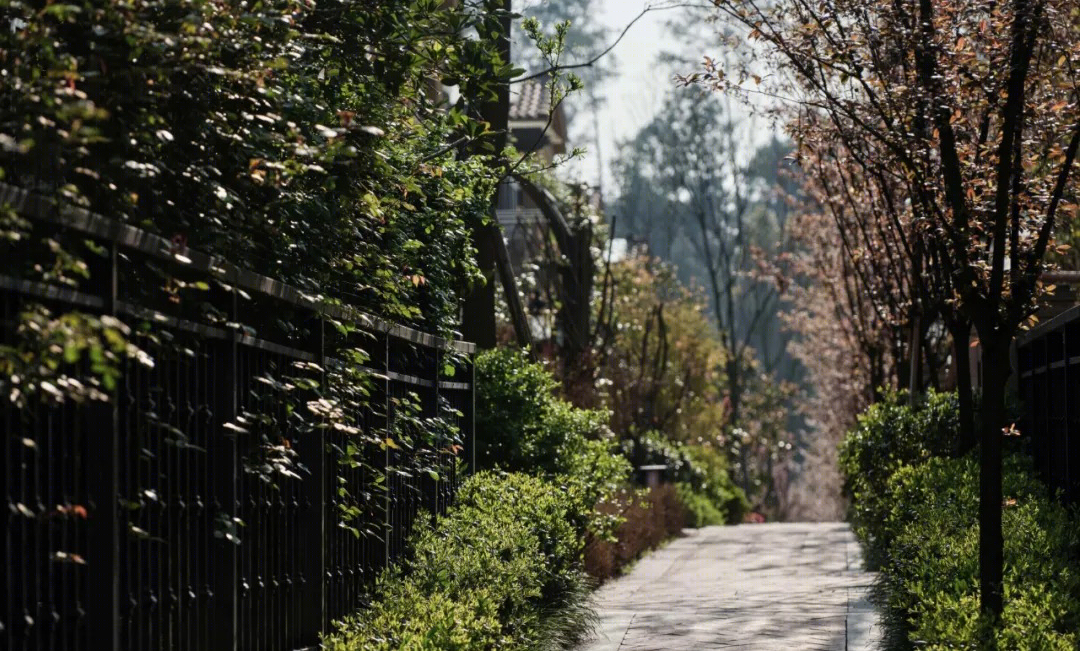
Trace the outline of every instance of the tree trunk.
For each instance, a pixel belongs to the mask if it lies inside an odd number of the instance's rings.
[[[739,430],[741,403],[740,368],[736,357],[735,346],[732,335],[730,347],[725,344],[729,351],[729,356],[725,364],[725,374],[728,386],[729,410],[729,424],[733,435]],[[740,434],[740,461],[742,468],[742,476],[741,487],[747,496],[751,497],[750,452],[748,448],[749,442]],[[727,335],[723,339],[728,340]]]
[[[741,398],[741,392],[738,360],[731,356],[725,365],[725,373],[727,377],[728,383],[730,407],[730,422],[733,427],[738,427],[740,422]]]
[[[903,328],[895,325],[889,339],[890,353],[894,361],[892,370],[894,374],[893,385],[897,390],[908,388],[911,374],[910,346],[905,346],[905,340],[910,339],[910,332],[905,332]]]
[[[1005,385],[1009,374],[1009,338],[996,334],[986,337],[980,332],[982,351],[982,401],[980,407],[980,471],[979,540],[981,609],[984,614],[996,619],[1000,616],[1003,606],[1002,462],[1002,432],[1004,416]]]
[[[477,264],[485,276],[485,284],[472,287],[464,301],[462,320],[462,331],[465,339],[476,344],[480,350],[495,348],[497,342],[495,312],[495,273],[496,259],[494,238],[499,236],[495,223],[474,226],[472,233],[473,244],[477,251]]]
[[[937,354],[937,350],[930,338],[930,328],[924,327],[921,334],[922,340],[921,348],[923,352],[924,368],[924,389],[937,391],[941,391],[941,380],[945,369],[943,367],[945,360],[939,358]]]
[[[970,362],[970,323],[965,319],[948,320],[948,326],[953,345],[954,360],[956,365],[956,389],[958,397],[959,438],[956,452],[960,455],[964,454],[975,448],[978,442],[974,424],[974,408]]]
[[[591,252],[592,230],[586,221],[571,227],[566,249],[561,252],[565,258],[565,264],[560,264],[562,286],[560,296],[562,303],[559,316],[564,338],[564,375],[572,379],[578,374],[585,371],[584,358],[590,347],[591,325],[591,306],[595,268]]]
[[[913,407],[918,404],[918,399],[922,392],[922,353],[921,349],[922,339],[921,315],[917,314],[913,315],[910,334],[908,381],[908,402]]]
[[[496,256],[496,266],[515,333],[517,345],[530,351],[530,356],[533,356],[533,344],[527,316],[524,308],[513,271],[511,260],[501,233],[496,229],[493,238],[494,249]]]
[[[882,397],[882,391],[885,381],[885,372],[882,352],[876,348],[868,352],[868,358],[870,381],[870,388],[869,403],[877,403]]]
[[[495,347],[497,342],[495,313],[496,247],[498,243],[495,238],[501,238],[495,214],[498,197],[497,192],[492,200],[491,217],[492,223],[472,226],[472,242],[477,252],[477,263],[486,280],[484,285],[472,288],[464,301],[462,327],[464,338],[476,344],[479,349],[490,349]],[[479,109],[479,118],[489,123],[489,129],[494,132],[492,143],[495,152],[501,152],[506,145],[507,137],[510,95],[508,82],[499,84],[497,97],[483,103]],[[510,58],[511,0],[503,0],[502,4],[507,16],[500,19],[500,30],[496,37],[501,63],[510,63]],[[495,65],[490,72],[495,75]]]

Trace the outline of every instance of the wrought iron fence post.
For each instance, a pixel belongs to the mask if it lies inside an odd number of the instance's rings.
[[[1052,415],[1053,400],[1049,343],[1049,336],[1043,338],[1042,378],[1043,388],[1041,403],[1043,427],[1043,437],[1047,445],[1046,472],[1045,480],[1054,485],[1056,472],[1054,454],[1056,439]]]
[[[1061,376],[1062,387],[1054,394],[1061,399],[1061,444],[1059,453],[1063,456],[1063,469],[1062,486],[1068,491],[1072,483],[1069,463],[1070,405],[1068,389],[1070,385],[1071,372],[1068,328],[1061,328],[1061,334],[1062,340],[1061,345],[1063,366]]]
[[[468,428],[466,439],[466,443],[469,447],[471,459],[469,473],[474,475],[477,471],[476,443],[475,430],[475,397],[476,395],[475,352],[468,357],[468,369],[469,395],[466,403],[468,407],[465,422]]]
[[[434,403],[434,410],[433,417],[439,428],[435,442],[433,459],[437,474],[433,482],[431,511],[437,519],[442,513],[445,503],[442,497],[442,489],[448,473],[443,463],[444,457],[443,453],[444,437],[441,428],[442,424],[439,420],[440,414],[440,394],[442,350],[437,347],[433,350],[434,364],[433,381]]]
[[[217,620],[213,630],[215,651],[229,651],[237,648],[238,629],[239,545],[229,534],[243,536],[242,530],[237,532],[235,518],[239,516],[238,451],[236,437],[223,426],[234,421],[239,410],[239,351],[238,334],[234,329],[224,344],[226,361],[222,406],[224,412],[217,415],[215,432],[215,493],[218,497],[218,530],[215,537],[216,553],[215,591],[212,610]],[[238,322],[237,290],[233,287],[230,291],[230,311],[231,327],[236,329]]]
[[[305,599],[303,621],[304,639],[316,640],[322,632],[326,616],[326,556],[327,456],[325,430],[320,427],[309,433],[301,451],[306,454],[304,461],[310,472],[310,476],[306,477],[302,489],[307,492],[308,500],[303,517],[301,535],[307,542],[304,552]],[[325,388],[325,340],[324,319],[320,314],[312,331],[312,351],[315,357],[315,362],[320,368],[320,389]]]
[[[384,482],[385,500],[383,536],[384,540],[384,567],[390,567],[392,552],[392,542],[391,538],[394,532],[393,509],[395,507],[391,474],[391,449],[384,441]],[[385,439],[391,439],[393,418],[391,392],[390,336],[388,332],[384,337],[384,361],[385,434]]]
[[[119,400],[122,393],[117,389],[112,391],[108,403],[103,406],[103,426],[96,438],[88,443],[91,465],[89,493],[93,500],[88,543],[89,585],[96,586],[88,604],[90,644],[93,649],[119,651],[121,630],[119,601],[120,581],[119,456]],[[109,258],[103,279],[98,273],[91,277],[104,301],[103,314],[111,316],[117,313],[117,247],[112,243],[108,249]]]

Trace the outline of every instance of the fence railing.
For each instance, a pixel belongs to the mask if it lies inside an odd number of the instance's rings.
[[[1063,490],[1067,500],[1080,500],[1080,307],[1074,307],[1019,336],[1016,341],[1020,399],[1024,402],[1024,419],[1021,430],[1030,434],[1036,463],[1041,475],[1051,487]]]
[[[91,315],[113,315],[132,328],[131,338],[154,362],[121,356],[122,373],[114,387],[100,386],[110,400],[29,400],[20,406],[3,399],[5,511],[5,550],[0,647],[7,649],[172,650],[290,650],[315,647],[330,622],[362,607],[377,574],[402,554],[405,537],[422,508],[439,514],[450,503],[473,448],[472,344],[440,338],[309,297],[298,289],[144,231],[7,186],[0,186],[0,205],[10,204],[40,232],[88,245],[89,280],[76,287],[29,281],[12,272],[19,260],[0,268],[0,343],[13,347],[28,334],[17,330],[29,305],[43,305],[54,316],[74,310]],[[70,361],[93,377],[90,352]],[[349,400],[327,399],[334,381]]]

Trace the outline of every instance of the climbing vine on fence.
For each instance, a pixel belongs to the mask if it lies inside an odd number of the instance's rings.
[[[500,171],[481,144],[490,133],[471,105],[491,98],[496,83],[516,72],[500,59],[491,36],[500,16],[497,2],[447,3],[437,0],[325,3],[289,0],[242,3],[182,0],[29,2],[5,3],[7,22],[0,32],[0,182],[166,237],[177,261],[194,249],[295,286],[316,300],[349,305],[386,319],[448,336],[456,327],[462,293],[480,280],[469,233],[487,214]],[[395,472],[439,476],[460,442],[449,418],[419,419],[408,396],[395,398],[395,421],[389,432],[375,433],[375,423],[387,428],[387,404],[369,404],[371,340],[362,340],[347,323],[326,322],[341,331],[326,341],[325,360],[276,365],[261,372],[226,429],[259,440],[244,461],[244,469],[274,486],[306,477],[293,445],[306,432],[334,430],[350,437],[339,456],[343,467],[370,466],[371,450],[395,449]],[[22,302],[15,329],[0,348],[0,393],[18,408],[44,402],[106,402],[123,389],[121,377],[133,362],[149,370],[160,359],[192,359],[196,353],[171,326],[129,314],[103,315],[93,308]],[[155,261],[127,260],[121,255],[124,301],[176,313],[193,322],[258,337],[270,329],[303,350],[314,334],[299,314],[268,314],[243,292],[215,277],[191,278]],[[11,277],[101,295],[109,258],[102,241],[31,223],[5,204],[0,207],[0,254]],[[342,490],[342,526],[370,510],[380,486]],[[440,377],[462,367],[448,351]],[[169,423],[169,440],[185,443],[183,427]],[[227,296],[236,294],[241,308],[229,311]],[[228,518],[227,535],[243,535]],[[185,453],[208,454],[188,442]]]
[[[509,74],[486,40],[467,36],[491,20],[482,7],[449,7],[435,0],[322,4],[285,0],[244,4],[215,3],[207,0],[139,0],[125,4],[89,1],[69,3],[15,2],[8,5],[12,27],[2,31],[5,82],[0,89],[0,167],[8,183],[52,193],[104,215],[154,230],[182,245],[223,254],[246,267],[401,321],[442,329],[453,328],[461,287],[476,278],[466,225],[485,215],[496,176],[483,155],[460,159],[455,144],[484,136],[484,125],[470,117],[466,101],[447,107],[438,82],[455,83],[464,98],[486,98],[500,74]]]

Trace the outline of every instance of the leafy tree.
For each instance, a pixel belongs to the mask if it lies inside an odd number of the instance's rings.
[[[680,284],[670,263],[644,255],[635,255],[610,266],[608,307],[598,314],[599,338],[593,353],[594,385],[600,404],[612,412],[612,429],[624,438],[637,439],[652,430],[673,441],[710,446],[725,453],[737,478],[754,505],[779,516],[786,501],[783,477],[791,460],[792,440],[784,418],[792,390],[788,384],[775,382],[748,354],[742,363],[748,394],[744,427],[732,428],[725,373],[728,352],[701,294]]]

